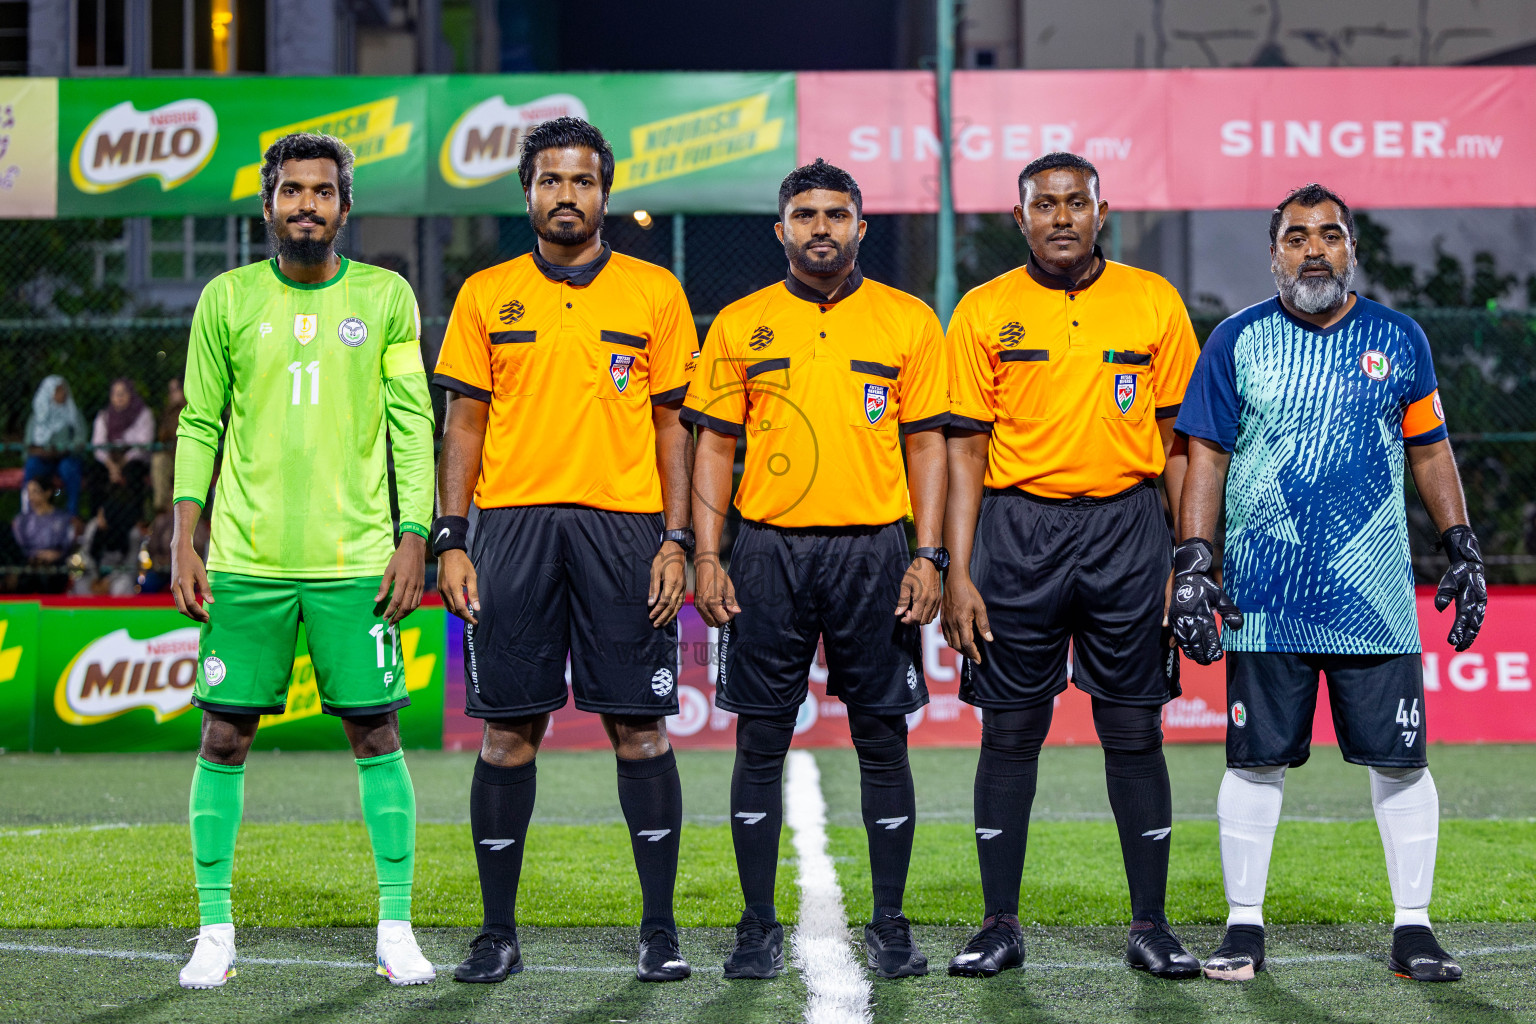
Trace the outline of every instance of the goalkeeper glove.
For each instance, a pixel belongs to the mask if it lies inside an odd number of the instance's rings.
[[[1440,540],[1452,563],[1438,585],[1435,600],[1436,611],[1444,611],[1454,599],[1456,607],[1455,617],[1447,640],[1459,653],[1470,647],[1479,634],[1485,614],[1487,599],[1484,564],[1478,541],[1469,526],[1457,524],[1444,532]]]
[[[1174,589],[1170,618],[1175,636],[1184,654],[1198,664],[1205,665],[1221,660],[1224,655],[1215,615],[1219,613],[1228,628],[1241,629],[1243,615],[1212,576],[1213,548],[1210,542],[1201,538],[1189,538],[1177,547],[1174,554]]]

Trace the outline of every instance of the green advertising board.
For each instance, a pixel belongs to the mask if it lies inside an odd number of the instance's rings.
[[[0,751],[25,751],[31,749],[38,629],[40,607],[37,602],[0,602]]]
[[[355,190],[370,197],[369,212],[389,213],[420,209],[425,193],[427,80],[419,78],[330,77],[326,78],[228,79],[200,78],[108,79],[74,78],[59,81],[59,215],[63,217],[112,217],[128,215],[259,214],[260,165],[265,148],[278,137],[298,130],[334,134],[348,143],[356,153]]]
[[[5,633],[0,648],[0,677],[9,665],[7,647],[20,652],[13,658],[30,697],[30,716],[8,689],[13,682],[0,682],[0,736],[25,735],[14,721],[30,722],[30,743],[3,744],[6,748],[72,752],[107,751],[196,750],[202,716],[189,704],[197,670],[199,627],[169,608],[140,606],[40,607],[35,602],[0,603]],[[401,623],[400,642],[411,705],[399,714],[403,744],[412,748],[439,748],[442,735],[445,615],[441,606],[421,608]],[[321,713],[314,672],[301,629],[284,715],[262,716],[254,745],[259,749],[341,749],[347,745],[339,722]]]
[[[457,76],[436,79],[431,88],[429,131],[432,169],[428,201],[433,212],[460,214],[506,214],[526,209],[517,172],[520,143],[527,130],[556,116],[577,116],[599,126],[612,146],[617,160],[610,210],[699,213],[776,212],[777,184],[795,165],[795,77],[792,73],[598,74]]]
[[[355,212],[364,215],[510,214],[525,209],[516,171],[520,139],[536,123],[564,114],[586,117],[604,130],[616,153],[613,211],[754,212],[774,210],[776,184],[795,163],[795,76],[791,73],[681,73],[224,79],[215,78],[63,79],[58,82],[57,216],[92,217],[255,214],[259,211],[260,163],[267,145],[287,133],[307,130],[337,135],[356,152]]]

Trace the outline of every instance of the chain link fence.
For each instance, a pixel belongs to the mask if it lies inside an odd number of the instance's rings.
[[[167,385],[184,370],[190,308],[202,280],[218,271],[214,251],[236,252],[210,236],[216,224],[161,234],[189,239],[184,273],[165,288],[151,274],[132,270],[170,262],[163,251],[135,255],[123,222],[0,222],[0,402],[0,590],[83,588],[129,593],[158,586],[169,567],[169,523],[163,467],[170,462],[169,444],[158,440],[141,447],[154,467],[128,496],[86,444],[70,453],[82,469],[75,550],[51,565],[30,557],[8,527],[22,509],[28,444],[24,432],[40,382],[51,373],[65,377],[87,427],[106,404],[113,379],[130,377],[157,417],[168,401]],[[1536,583],[1536,319],[1521,312],[1479,309],[1410,310],[1429,335],[1474,529],[1482,541],[1491,582]],[[682,279],[702,335],[721,307],[784,276],[786,264],[769,216],[657,216],[644,219],[614,215],[603,229],[616,250],[669,267]],[[465,278],[483,268],[529,251],[534,239],[525,217],[449,220],[438,294],[417,285],[424,310],[448,310]],[[935,277],[933,216],[871,216],[859,260],[867,275],[932,301]],[[1007,216],[962,217],[957,245],[957,271],[962,292],[1018,265],[1023,242]],[[1415,569],[1421,582],[1433,582],[1443,570],[1444,556],[1435,551],[1436,533],[1411,489],[1408,508]],[[1192,312],[1202,341],[1223,315],[1201,306]],[[423,324],[429,344],[440,337],[446,316],[426,317]],[[395,266],[415,280],[410,258],[399,258]],[[371,231],[365,220],[360,230],[365,260]],[[140,231],[152,247],[157,233]]]

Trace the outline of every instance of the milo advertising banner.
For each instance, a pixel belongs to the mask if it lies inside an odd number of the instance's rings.
[[[795,76],[791,74],[707,74],[421,76],[414,77],[62,79],[57,84],[57,212],[60,217],[253,214],[259,209],[260,161],[270,142],[293,131],[336,134],[356,153],[355,192],[360,215],[509,214],[526,209],[516,172],[521,139],[534,125],[553,117],[575,114],[596,123],[612,142],[617,160],[612,209],[699,212],[773,211],[776,185],[795,162]]]
[[[190,704],[197,668],[199,628],[170,608],[158,605],[61,601],[44,605],[28,602],[0,602],[0,745],[10,750],[114,751],[193,750],[198,746],[201,717]],[[444,640],[443,608],[422,607],[401,623],[399,646],[411,705],[399,713],[405,747],[440,747],[443,700]],[[339,721],[322,713],[313,667],[301,628],[284,714],[261,717],[255,748],[313,749],[346,747]]]
[[[526,209],[517,171],[521,138],[537,124],[557,116],[578,116],[600,127],[614,149],[616,162],[611,211],[624,213],[639,209],[706,213],[775,211],[777,183],[795,166],[795,77],[793,73],[595,74],[456,76],[436,79],[431,88],[429,130],[434,172],[428,197],[432,212],[448,214],[505,214]]]
[[[388,78],[348,77],[226,80],[202,78],[62,79],[58,87],[58,213],[61,217],[254,214],[259,208],[260,162],[268,144],[294,131],[313,131],[340,136],[356,153],[355,189],[366,198],[369,214],[421,212],[425,193],[426,80],[414,77]]]

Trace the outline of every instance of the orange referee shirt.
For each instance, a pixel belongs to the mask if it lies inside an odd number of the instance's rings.
[[[1176,416],[1199,352],[1188,313],[1175,288],[1159,275],[1102,259],[1100,272],[1078,286],[1048,271],[1034,260],[970,291],[958,305],[949,326],[953,426],[991,433],[985,485],[992,488],[1016,487],[1045,498],[1109,497],[1162,472],[1166,460],[1156,420]]]
[[[909,507],[900,435],[944,426],[949,421],[946,354],[941,330],[933,310],[913,296],[865,278],[856,266],[837,301],[830,301],[792,276],[727,306],[711,325],[681,418],[719,432],[747,438],[744,472],[734,500],[744,519],[786,527],[820,527],[888,524],[904,518]]]
[[[529,253],[471,276],[459,292],[435,368],[434,384],[490,405],[475,502],[481,508],[569,503],[622,512],[657,512],[663,509],[651,407],[683,400],[697,347],[697,332],[681,285],[668,270],[615,252],[604,242],[601,257],[582,267],[556,267]]]

